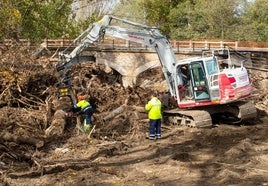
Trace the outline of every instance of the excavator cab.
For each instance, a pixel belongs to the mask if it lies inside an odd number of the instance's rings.
[[[190,102],[194,105],[203,102],[208,102],[216,100],[219,100],[219,94],[218,75],[220,71],[219,65],[216,56],[210,56],[212,57],[199,58],[195,58],[184,62],[177,65],[177,73],[179,77],[177,81],[178,85],[179,100],[178,105],[187,103],[189,107]]]

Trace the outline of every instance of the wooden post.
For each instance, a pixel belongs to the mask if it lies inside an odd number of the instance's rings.
[[[61,38],[60,42],[60,46],[63,47],[64,47],[64,41],[63,40],[65,39]]]
[[[223,41],[220,41],[220,48],[223,48]]]
[[[127,40],[127,48],[130,49],[130,42],[131,41]]]
[[[48,48],[49,47],[48,44],[48,39],[46,39],[48,38],[44,39],[45,47]]]
[[[192,41],[190,39],[189,43],[189,47],[191,50],[192,46]]]

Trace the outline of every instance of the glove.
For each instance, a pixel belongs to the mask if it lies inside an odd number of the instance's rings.
[[[68,112],[67,114],[66,112],[66,117],[68,118],[72,118],[73,117],[73,113],[72,112]]]

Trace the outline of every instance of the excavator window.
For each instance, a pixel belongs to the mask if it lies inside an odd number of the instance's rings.
[[[215,57],[213,57],[213,58],[205,62],[206,66],[207,73],[208,75],[212,75],[218,73],[219,71],[219,69],[218,62],[217,62]]]
[[[191,71],[193,84],[193,88],[195,100],[199,101],[200,100],[207,100],[210,98],[208,90],[208,86],[205,73],[205,70],[202,64],[203,63],[202,61],[198,62],[200,61],[191,63]]]

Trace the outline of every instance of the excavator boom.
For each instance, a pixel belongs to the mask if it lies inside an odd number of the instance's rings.
[[[157,53],[162,66],[162,70],[167,81],[170,93],[173,97],[175,95],[174,88],[174,79],[172,78],[176,61],[172,46],[166,36],[162,35],[159,30],[155,27],[151,27],[122,19],[110,15],[106,15],[99,21],[94,23],[77,38],[74,40],[76,41],[84,37],[81,43],[70,53],[66,55],[67,49],[59,53],[59,61],[56,67],[58,72],[62,71],[68,71],[69,68],[79,62],[76,58],[85,48],[98,42],[103,39],[104,35],[123,39],[143,44],[155,50]],[[132,29],[124,28],[117,26],[111,26],[110,24],[113,19],[134,27],[138,29]],[[66,72],[61,77],[66,86],[71,83],[64,80],[69,79],[65,76]]]

